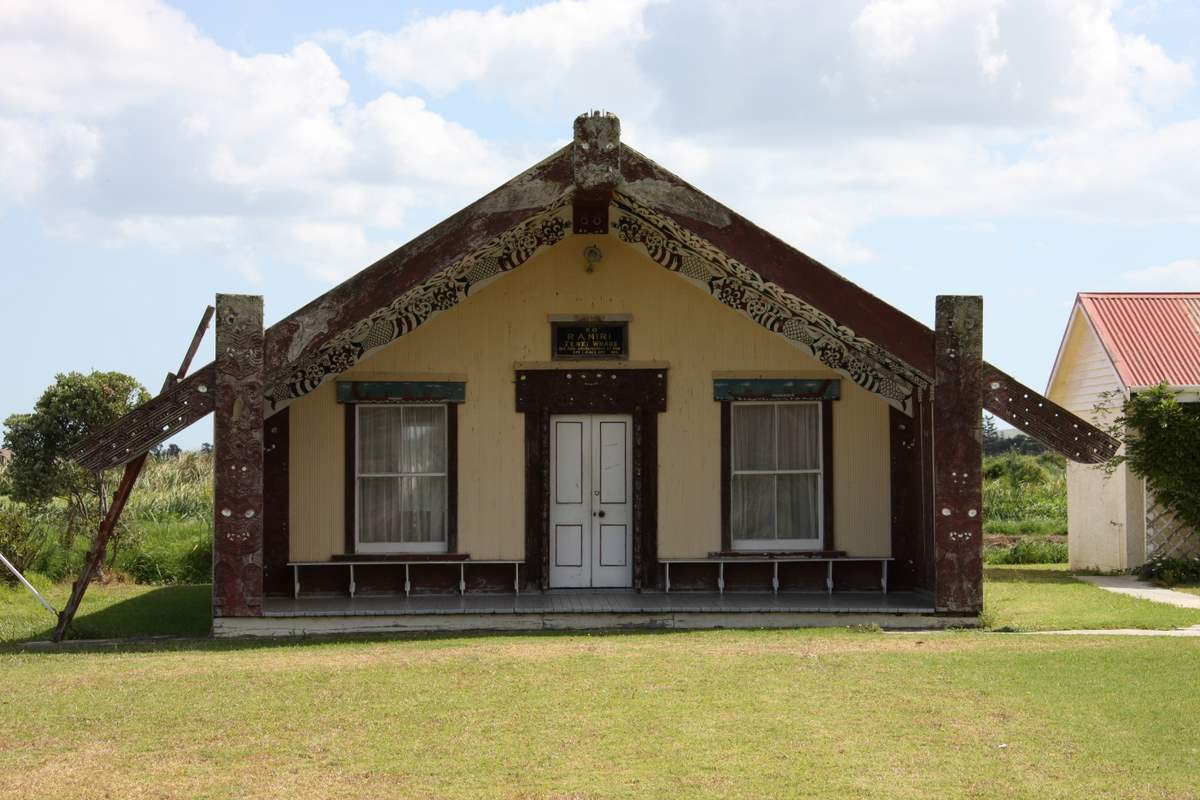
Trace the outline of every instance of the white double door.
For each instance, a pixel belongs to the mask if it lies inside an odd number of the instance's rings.
[[[551,418],[550,565],[550,587],[632,587],[632,532],[630,454],[632,418],[624,415],[556,415]]]

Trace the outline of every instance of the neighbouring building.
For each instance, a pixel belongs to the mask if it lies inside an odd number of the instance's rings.
[[[1200,402],[1200,293],[1079,293],[1073,308],[1048,384],[1047,397],[1081,417],[1103,427],[1113,424],[1124,401],[1136,392],[1166,382],[1182,402]],[[1107,570],[1122,570],[1137,567],[1154,555],[1185,556],[1200,554],[1200,539],[1181,524],[1146,492],[1145,482],[1122,465],[1110,474],[1101,466],[1069,463],[1067,468],[1069,556],[1071,567]]]
[[[75,457],[91,469],[120,465],[211,412],[215,419],[214,628],[217,634],[636,625],[969,624],[982,609],[980,427],[984,407],[1078,462],[1101,462],[1116,447],[1110,438],[982,360],[982,300],[977,297],[938,297],[932,330],[769,234],[621,142],[617,117],[596,113],[577,118],[571,144],[264,331],[261,297],[218,295],[215,360],[79,447]]]

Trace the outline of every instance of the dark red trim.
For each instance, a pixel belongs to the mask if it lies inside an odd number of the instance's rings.
[[[896,589],[930,588],[928,562],[931,549],[927,524],[929,473],[928,455],[924,434],[929,409],[926,401],[916,401],[914,405],[914,414],[912,418],[893,408],[889,409],[889,440],[891,519],[891,553],[895,560],[889,575],[890,582]]]
[[[289,523],[289,454],[290,434],[289,409],[285,409],[264,420],[264,476],[263,480],[264,502],[263,536],[264,540],[263,565],[263,582],[265,595],[286,596],[292,592],[291,574],[287,566],[290,546]]]
[[[446,408],[447,442],[447,490],[446,539],[448,553],[456,553],[458,546],[458,424],[457,404],[448,404]]]
[[[660,413],[666,411],[667,397],[667,369],[601,369],[582,367],[577,369],[517,370],[516,375],[516,410],[523,413],[541,409],[557,414],[582,413],[631,413],[637,407]]]
[[[725,552],[733,551],[731,531],[731,492],[732,488],[731,453],[731,403],[723,400],[720,404],[720,452],[721,462],[720,466],[721,524],[721,549]]]
[[[833,435],[833,401],[827,399],[821,401],[822,429],[822,462],[823,510],[822,514],[823,524],[823,545],[825,550],[832,551],[834,547],[835,520],[834,515],[834,458]]]
[[[657,511],[658,507],[658,421],[657,412],[637,407],[633,413],[634,463],[634,489],[633,494],[634,512],[637,516],[638,526],[635,530],[635,588],[659,587],[658,563]]]
[[[345,404],[344,461],[344,553],[353,554],[356,550],[356,512],[357,496],[356,473],[356,451],[357,447],[356,428],[356,405]]]
[[[573,222],[572,231],[577,234],[603,235],[608,233],[609,225],[609,211],[612,194],[611,189],[598,189],[594,190],[576,190],[573,200]]]
[[[528,586],[540,588],[544,582],[544,572],[541,545],[543,495],[542,491],[543,449],[541,443],[542,414],[538,410],[525,413],[525,564],[523,570],[525,582]]]

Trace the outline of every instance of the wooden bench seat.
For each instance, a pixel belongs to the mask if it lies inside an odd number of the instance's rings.
[[[742,551],[713,553],[706,557],[659,559],[665,570],[665,591],[669,592],[671,587],[670,570],[672,564],[712,564],[718,568],[718,591],[723,594],[725,585],[724,576],[726,563],[769,563],[773,565],[772,588],[776,594],[779,590],[779,563],[826,563],[826,592],[832,594],[834,587],[834,563],[876,562],[881,565],[881,591],[886,595],[888,588],[888,564],[894,558],[878,556],[848,556],[843,553],[759,553]]]
[[[523,561],[517,560],[473,560],[466,554],[357,554],[353,555],[334,556],[330,561],[309,561],[287,562],[293,570],[293,598],[300,595],[300,568],[321,567],[349,568],[349,594],[352,599],[356,594],[355,566],[403,566],[405,575],[404,589],[406,597],[411,593],[410,567],[430,565],[458,565],[460,572],[458,586],[460,594],[465,594],[466,587],[465,576],[466,567],[470,565],[512,565],[514,570],[513,588],[516,593],[520,593],[520,567]]]

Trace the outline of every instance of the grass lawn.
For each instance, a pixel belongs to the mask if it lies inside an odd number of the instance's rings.
[[[638,797],[911,797],[1200,798],[1194,767],[1200,759],[1200,639],[1048,637],[972,632],[897,634],[844,630],[407,637],[379,640],[172,643],[99,651],[29,653],[0,648],[0,797],[440,797],[561,798]],[[993,624],[1017,627],[1165,627],[1200,622],[1200,614],[1107,593],[1072,579],[1062,567],[989,566],[986,599]],[[117,586],[90,589],[77,627],[87,636],[207,632],[208,586],[159,587]],[[24,593],[0,588],[0,642],[44,634],[52,618]],[[48,587],[52,602],[60,606],[67,587]]]
[[[203,636],[209,634],[211,586],[205,584],[156,587],[130,584],[109,584],[90,586],[73,625],[75,638],[137,637],[163,635]],[[23,587],[0,584],[0,644],[29,639],[46,639],[57,622]],[[62,609],[71,591],[68,583],[53,584],[34,577],[33,582],[55,609]]]
[[[998,565],[985,567],[985,623],[991,627],[1024,630],[1139,628],[1146,629],[1163,629],[1200,624],[1200,610],[1185,609],[1105,591],[1073,578],[1064,564],[1047,565]]]
[[[1198,595],[1200,595],[1200,585],[1178,585],[1167,587],[1173,590]]]
[[[1200,640],[969,634],[903,635],[848,631],[708,631],[598,635],[506,635],[270,644],[215,643],[112,653],[0,654],[5,722],[0,728],[0,797],[490,797],[509,798],[758,797],[1197,798],[1195,765],[1200,758],[1200,693],[1196,686]]]

